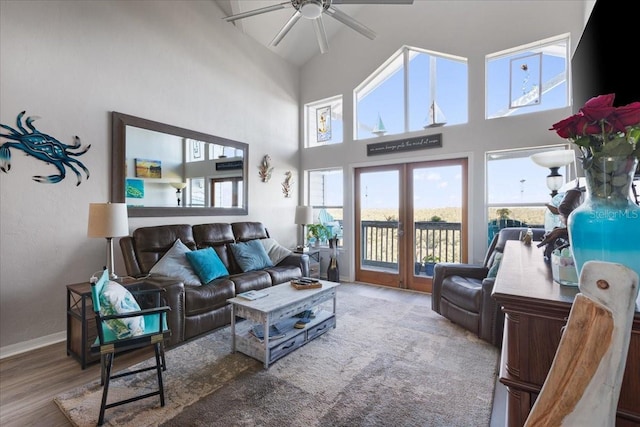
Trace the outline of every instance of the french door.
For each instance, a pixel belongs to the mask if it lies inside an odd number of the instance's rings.
[[[355,170],[355,194],[356,280],[373,284],[431,292],[432,267],[435,262],[467,262],[467,159],[455,159],[451,160],[409,163],[361,168]]]

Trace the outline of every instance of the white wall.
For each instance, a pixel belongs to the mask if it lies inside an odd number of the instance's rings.
[[[110,112],[114,111],[249,143],[249,216],[235,217],[132,218],[130,230],[145,225],[253,220],[265,222],[273,236],[287,246],[295,245],[296,229],[293,219],[297,198],[283,198],[280,185],[288,169],[297,174],[299,71],[222,20],[223,14],[214,1],[0,1],[0,123],[14,127],[17,114],[22,111],[42,117],[34,123],[38,129],[69,145],[76,134],[91,150],[77,158],[90,170],[90,177],[76,187],[76,176],[67,169],[67,177],[58,184],[43,184],[33,181],[31,176],[54,174],[55,168],[11,148],[11,170],[0,175],[0,350],[2,355],[62,338],[66,329],[66,284],[84,282],[105,263],[105,240],[87,238],[88,203],[109,201],[110,164]],[[271,155],[275,169],[270,183],[260,183],[257,166],[265,154]],[[125,273],[119,258],[115,270]]]
[[[315,57],[303,66],[301,76],[301,105],[341,94],[344,102],[344,144],[306,149],[302,154],[301,170],[342,166],[347,180],[345,191],[345,254],[353,254],[354,231],[351,226],[353,215],[353,195],[352,171],[354,167],[391,163],[432,160],[461,157],[469,157],[469,192],[470,240],[472,244],[469,260],[480,262],[486,250],[487,219],[484,207],[485,196],[484,163],[485,152],[490,150],[558,144],[565,142],[548,130],[552,124],[572,113],[570,108],[487,121],[484,117],[484,59],[487,54],[565,33],[571,33],[574,48],[585,25],[585,3],[581,1],[418,1],[410,7],[386,6],[383,13],[375,13],[369,8],[363,8],[357,19],[379,33],[374,43],[348,29],[331,41],[328,53]],[[469,124],[439,128],[424,134],[443,133],[443,148],[371,157],[366,157],[366,144],[397,139],[398,135],[353,142],[353,89],[403,45],[418,47],[468,58],[469,80]],[[353,278],[354,258],[349,255],[350,263],[341,262],[341,275]],[[402,26],[388,24],[402,21]]]

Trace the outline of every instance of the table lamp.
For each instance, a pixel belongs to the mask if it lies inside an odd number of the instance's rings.
[[[295,213],[295,224],[301,225],[302,231],[302,240],[304,246],[305,244],[305,237],[304,233],[305,229],[305,225],[313,223],[313,208],[309,206],[297,206]]]
[[[558,171],[560,167],[566,166],[575,161],[575,154],[573,150],[554,150],[552,151],[537,153],[530,156],[531,160],[539,166],[550,168],[550,173],[547,177],[547,185],[551,192],[551,197],[553,197],[557,194],[559,189],[563,186],[564,180],[562,176]]]
[[[102,237],[107,239],[107,261],[106,265],[109,267],[110,279],[114,280],[118,278],[114,271],[114,263],[112,237],[118,237],[127,236],[129,232],[127,205],[123,203],[90,203],[89,209],[88,232],[88,237]]]

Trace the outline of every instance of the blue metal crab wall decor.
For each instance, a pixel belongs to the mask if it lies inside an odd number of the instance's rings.
[[[59,175],[39,176],[33,176],[34,180],[41,183],[57,183],[66,177],[66,166],[77,175],[77,186],[81,183],[82,177],[76,165],[85,172],[87,179],[89,178],[89,170],[79,161],[71,156],[79,156],[87,152],[91,146],[82,147],[79,136],[74,136],[74,143],[70,145],[65,144],[52,137],[39,131],[34,127],[33,122],[39,117],[33,116],[27,117],[23,126],[22,119],[26,111],[22,111],[17,117],[16,122],[18,131],[8,126],[0,123],[0,127],[10,131],[9,135],[0,133],[0,137],[10,140],[0,146],[0,169],[7,174],[11,167],[11,155],[10,148],[18,149],[35,158],[56,167],[59,171]],[[71,152],[78,149],[81,151]]]

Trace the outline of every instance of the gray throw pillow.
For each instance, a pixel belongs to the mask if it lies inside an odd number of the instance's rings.
[[[246,242],[242,242],[234,244],[230,244],[230,248],[235,260],[243,272],[259,270],[273,266],[273,264],[267,254],[262,244],[257,240],[251,240]]]
[[[271,238],[264,239],[260,239],[260,241],[265,249],[265,250],[273,265],[276,265],[286,258],[287,256],[291,255],[292,251],[279,244],[278,242]]]
[[[192,251],[177,238],[173,245],[157,263],[151,268],[150,273],[155,274],[178,278],[186,285],[200,286],[202,284],[186,257],[186,253]]]

